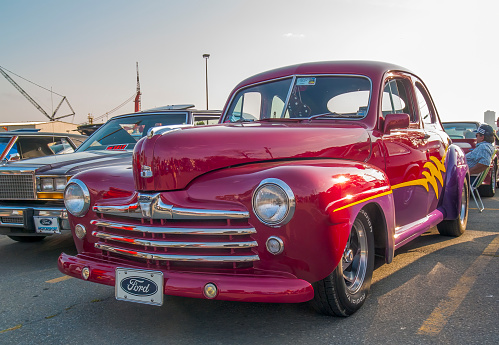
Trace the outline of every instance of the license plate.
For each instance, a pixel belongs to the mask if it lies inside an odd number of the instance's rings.
[[[117,268],[116,271],[115,294],[116,299],[119,300],[161,306],[163,303],[163,273],[158,271],[141,270],[124,268]]]
[[[60,234],[59,218],[57,217],[51,217],[35,216],[33,217],[35,226],[36,233],[56,233]]]

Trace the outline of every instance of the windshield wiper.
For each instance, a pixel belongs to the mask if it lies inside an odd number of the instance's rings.
[[[250,119],[241,118],[235,121],[230,122],[232,123],[236,123],[249,122],[253,122],[256,120]]]
[[[330,112],[326,113],[314,115],[308,118],[303,120],[308,120],[309,122],[314,119],[322,117],[344,118],[362,118],[365,116],[363,115],[354,114],[347,115],[349,114],[340,114],[334,112]]]

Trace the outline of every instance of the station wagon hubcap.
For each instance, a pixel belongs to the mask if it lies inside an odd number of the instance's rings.
[[[342,260],[343,277],[348,291],[352,294],[356,293],[361,287],[364,281],[366,272],[368,255],[367,250],[368,246],[367,242],[366,231],[363,223],[357,219],[354,223],[344,253]]]

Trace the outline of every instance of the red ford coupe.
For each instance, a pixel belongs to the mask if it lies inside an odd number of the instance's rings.
[[[62,253],[58,262],[61,272],[74,277],[115,287],[116,299],[161,306],[165,295],[236,301],[292,303],[312,300],[318,311],[329,315],[348,316],[358,310],[364,302],[370,288],[375,253],[390,263],[395,250],[436,225],[442,235],[459,236],[465,231],[468,216],[469,176],[464,154],[444,132],[431,96],[422,80],[406,68],[386,63],[359,61],[309,63],[285,67],[265,72],[244,80],[231,92],[218,125],[173,129],[155,128],[134,147],[133,166],[113,166],[85,171],[72,177],[65,190],[65,202],[78,254],[73,256]]]

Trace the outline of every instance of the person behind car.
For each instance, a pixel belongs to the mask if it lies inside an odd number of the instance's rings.
[[[497,138],[499,140],[494,130],[491,126],[486,124],[482,124],[476,131],[476,137],[477,143],[475,149],[470,152],[466,154],[466,158],[469,169],[470,175],[478,175],[489,167],[491,160],[495,150],[494,142]]]

